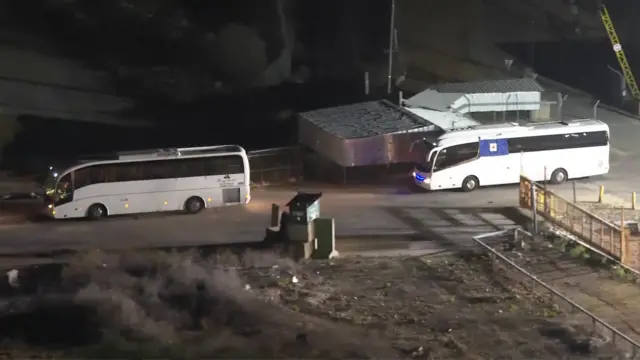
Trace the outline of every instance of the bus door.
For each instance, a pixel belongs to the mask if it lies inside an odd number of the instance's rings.
[[[518,182],[520,172],[519,161],[519,157],[515,157],[509,156],[508,143],[507,139],[485,139],[479,141],[479,157],[486,159],[482,163],[488,167],[483,175],[487,179],[483,181],[487,185],[500,184]]]

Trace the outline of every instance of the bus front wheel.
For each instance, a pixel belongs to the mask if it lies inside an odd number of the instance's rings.
[[[89,207],[89,208],[87,212],[87,217],[91,220],[98,220],[106,216],[107,215],[107,211],[105,207],[101,204],[94,204]]]
[[[204,209],[204,204],[203,200],[198,197],[191,197],[186,201],[185,206],[186,211],[191,214],[195,214],[198,213]]]
[[[564,183],[567,179],[568,177],[567,172],[563,169],[560,168],[553,171],[550,178],[550,182],[553,184],[560,184]]]
[[[477,177],[473,176],[468,176],[463,180],[462,185],[462,190],[465,192],[470,192],[476,189],[479,185],[479,181]]]

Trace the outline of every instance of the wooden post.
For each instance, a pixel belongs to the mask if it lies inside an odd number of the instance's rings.
[[[280,207],[277,203],[272,203],[271,213],[270,226],[270,227],[274,228],[279,226],[280,220]]]
[[[604,250],[604,225],[601,221],[600,224],[600,245]]]
[[[624,205],[621,209],[621,218],[620,227],[621,231],[620,238],[620,262],[625,265],[627,265],[628,264],[627,260],[627,242],[626,235],[625,220],[625,216]]]
[[[604,194],[604,186],[602,185],[600,185],[599,188],[598,203],[602,203],[603,202]]]

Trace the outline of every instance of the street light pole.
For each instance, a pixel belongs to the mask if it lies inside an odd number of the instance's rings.
[[[395,0],[391,0],[390,24],[389,41],[389,47],[388,52],[389,50],[388,67],[388,78],[387,91],[390,95],[392,88],[393,64],[394,47],[395,29]]]
[[[623,101],[626,97],[627,95],[627,90],[626,81],[624,76],[623,73],[614,68],[609,65],[607,65],[608,69],[618,75],[620,79],[620,86],[621,94],[623,98]]]

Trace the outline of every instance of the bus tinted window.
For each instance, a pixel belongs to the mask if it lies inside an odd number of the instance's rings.
[[[238,155],[180,159],[161,160],[95,165],[86,167],[75,171],[76,188],[98,183],[134,181],[162,179],[222,175],[243,173],[244,165],[242,157]]]
[[[439,151],[434,166],[434,171],[441,170],[475,158],[478,156],[479,147],[479,143],[475,142],[476,143],[471,143],[452,146]]]
[[[234,174],[243,173],[244,163],[243,165],[242,156],[235,156],[213,157],[206,159],[211,163],[209,163],[212,168],[208,169],[208,174],[215,175]]]
[[[599,131],[597,132],[580,132],[568,134],[552,135],[528,137],[516,138],[508,139],[509,149],[509,153],[543,151],[565,149],[590,147],[599,146],[606,146],[609,141],[607,131]]]

